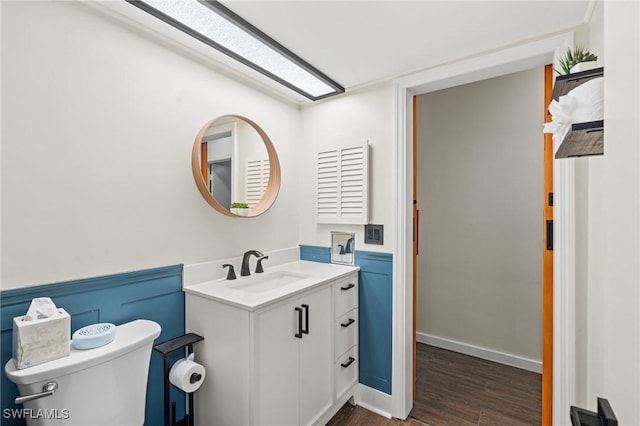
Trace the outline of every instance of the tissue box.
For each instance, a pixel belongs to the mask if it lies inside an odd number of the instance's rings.
[[[64,309],[58,308],[56,314],[46,318],[22,321],[27,316],[13,317],[13,360],[19,370],[70,355],[70,316]]]

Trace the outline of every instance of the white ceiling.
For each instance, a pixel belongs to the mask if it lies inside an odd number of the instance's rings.
[[[382,1],[296,0],[283,1],[263,0],[221,0],[224,5],[337,82],[348,90],[391,79],[478,54],[574,29],[588,22],[594,0],[505,0],[493,1],[473,0],[469,1],[447,0]],[[306,98],[239,63],[123,1],[99,1],[94,3],[161,37],[166,42],[204,58],[217,69],[274,95],[298,103],[309,102]]]
[[[483,52],[575,28],[585,23],[590,12],[589,1],[413,1],[237,1],[222,0],[223,4],[349,90],[353,88],[397,77]]]

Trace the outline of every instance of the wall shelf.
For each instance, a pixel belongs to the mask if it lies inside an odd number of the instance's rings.
[[[552,98],[557,101],[559,97],[566,94],[576,87],[592,79],[604,76],[604,67],[598,68],[560,76],[556,77],[552,94]]]
[[[581,123],[574,123],[571,130],[564,139],[561,145],[555,155],[556,159],[576,157],[596,155],[600,155],[604,154],[603,138],[604,129],[603,120],[591,122]]]
[[[569,158],[585,156],[600,155],[604,154],[604,125],[602,120],[583,123],[574,123],[571,130],[567,134],[563,140],[555,155],[555,159]],[[557,101],[559,97],[564,95],[575,88],[592,79],[604,76],[604,67],[556,77],[552,98]]]

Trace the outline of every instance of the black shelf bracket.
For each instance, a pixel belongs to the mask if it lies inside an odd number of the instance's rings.
[[[597,412],[594,412],[573,406],[570,407],[570,417],[572,426],[618,426],[618,421],[612,408],[608,400],[603,398],[597,398]]]

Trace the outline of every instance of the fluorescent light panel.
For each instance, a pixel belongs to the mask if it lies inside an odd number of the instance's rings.
[[[312,100],[316,100],[344,92],[344,88],[246,21],[216,1],[210,0],[199,1],[195,0],[125,0],[130,3],[218,50],[226,54]]]

